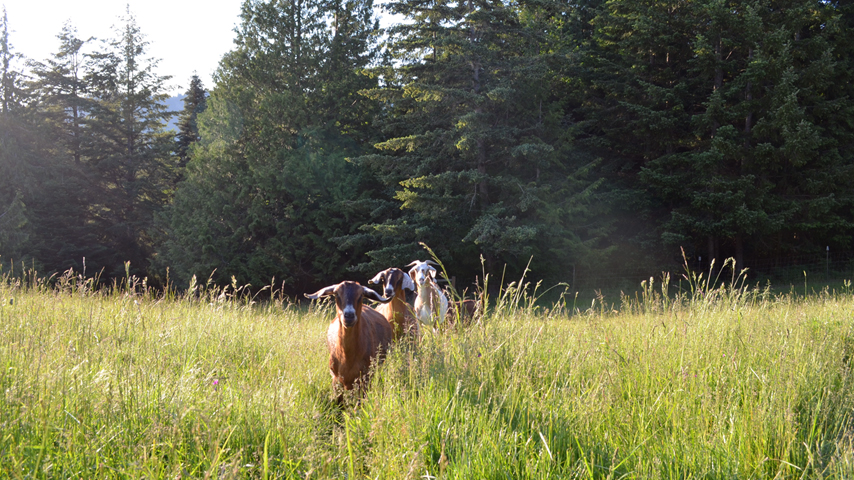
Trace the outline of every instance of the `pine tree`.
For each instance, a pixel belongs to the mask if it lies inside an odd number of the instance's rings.
[[[179,168],[183,168],[186,164],[188,160],[190,146],[200,140],[197,122],[198,115],[206,109],[206,99],[207,93],[204,88],[202,82],[197,75],[193,75],[188,89],[183,100],[184,108],[179,117],[176,153],[179,159]]]
[[[0,90],[0,261],[4,262],[12,260],[32,260],[27,247],[31,235],[30,220],[31,214],[27,208],[26,200],[34,193],[38,185],[38,172],[42,170],[41,160],[37,154],[37,137],[26,120],[24,98],[21,82],[23,75],[16,67],[15,63],[22,57],[14,51],[10,40],[8,19],[4,5],[0,26]]]
[[[14,115],[7,112],[0,112],[0,266],[9,261],[20,261],[32,259],[27,249],[31,232],[29,219],[30,215],[24,200],[31,195],[37,184],[39,168],[39,159],[33,150],[33,136],[29,128]],[[4,271],[8,271],[8,265],[3,265]]]
[[[4,4],[2,12],[2,18],[0,18],[0,70],[0,104],[0,113],[8,113],[23,107],[24,101],[23,91],[21,87],[21,83],[23,79],[23,73],[15,68],[15,62],[21,59],[21,55],[15,52],[9,36],[9,30],[7,12]]]
[[[45,168],[39,179],[38,193],[26,199],[30,217],[31,240],[28,247],[29,253],[41,262],[44,273],[59,272],[72,268],[81,272],[86,257],[90,266],[103,266],[110,254],[109,247],[94,228],[98,219],[91,207],[99,203],[98,190],[91,187],[96,177],[93,163],[85,151],[91,141],[87,124],[87,113],[93,109],[86,80],[88,69],[82,49],[87,41],[77,37],[77,30],[67,22],[58,35],[59,47],[55,54],[42,62],[30,62],[33,80],[26,85],[32,101],[27,114],[40,140],[40,154]]]
[[[158,61],[145,57],[148,43],[137,25],[135,18],[129,10],[115,31],[117,37],[107,42],[106,49],[91,55],[94,67],[87,79],[94,99],[87,121],[91,142],[85,151],[96,172],[95,185],[100,203],[94,207],[97,217],[95,226],[101,239],[110,246],[111,256],[104,260],[108,275],[121,275],[124,271],[123,263],[130,260],[134,273],[145,272],[153,252],[153,215],[167,202],[167,192],[171,190],[174,166],[171,154],[174,145],[171,133],[164,128],[171,114],[164,105],[168,77],[156,74]]]
[[[57,150],[56,155],[70,158],[75,165],[81,165],[84,161],[82,149],[84,142],[86,113],[92,106],[88,97],[88,86],[85,80],[87,69],[82,48],[90,40],[83,40],[77,37],[77,30],[67,21],[57,36],[60,43],[59,50],[49,59],[44,62],[29,62],[34,78],[27,87],[37,101],[33,108],[41,115],[41,123],[47,125],[55,137]]]
[[[659,226],[661,238],[676,253],[680,245],[707,262],[733,256],[742,267],[752,259],[822,246],[834,235],[851,238],[850,194],[843,179],[850,176],[851,162],[843,157],[840,140],[851,133],[840,134],[838,112],[846,102],[829,80],[838,74],[830,37],[836,30],[833,10],[827,3],[805,0],[785,2],[655,2],[651,3],[609,2],[597,22],[600,73],[594,84],[600,100],[594,137],[625,161],[622,171],[632,172],[636,198],[646,197],[648,212]]]
[[[331,239],[355,232],[370,212],[361,207],[370,192],[362,172],[345,158],[362,153],[359,143],[372,135],[368,119],[374,105],[357,95],[358,90],[376,85],[376,80],[358,73],[371,62],[374,25],[370,1],[327,2],[303,0],[290,2],[244,2],[235,49],[224,56],[217,73],[217,82],[198,121],[201,140],[191,151],[186,180],[179,185],[172,205],[160,220],[168,235],[160,249],[160,269],[169,267],[174,278],[185,281],[192,275],[208,276],[215,270],[215,280],[228,282],[232,275],[241,283],[266,284],[275,276],[292,293],[304,291],[344,275],[357,249],[341,248]]]
[[[438,2],[404,1],[387,4],[392,13],[405,16],[408,20],[389,29],[390,51],[395,63],[380,70],[387,85],[369,93],[387,106],[381,119],[385,140],[376,144],[379,152],[360,159],[380,174],[401,210],[387,209],[390,218],[368,228],[375,246],[369,261],[359,267],[368,270],[405,263],[425,255],[418,242],[429,244],[441,258],[453,263],[457,274],[471,279],[481,271],[480,255],[495,274],[506,263],[514,273],[524,267],[531,255],[554,271],[572,262],[565,250],[557,258],[549,257],[550,246],[544,237],[547,232],[563,234],[570,228],[554,196],[561,191],[567,201],[581,193],[571,179],[582,180],[583,169],[567,145],[572,140],[563,126],[563,100],[551,94],[557,80],[548,63],[560,53],[560,42],[543,34],[558,26],[565,11],[555,3],[508,4],[492,1]]]

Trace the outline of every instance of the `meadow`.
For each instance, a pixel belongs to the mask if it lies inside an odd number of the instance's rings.
[[[0,292],[0,478],[312,478],[476,479],[555,478],[640,479],[854,478],[854,396],[850,360],[854,345],[854,304],[850,282],[836,290],[779,293],[734,279],[712,281],[701,275],[689,275],[678,290],[666,282],[648,281],[630,296],[580,303],[568,292],[555,304],[538,304],[536,286],[512,283],[491,300],[484,316],[472,326],[425,334],[419,341],[395,345],[362,398],[350,397],[342,408],[332,402],[324,333],[334,311],[329,304],[295,304],[268,288],[252,294],[238,286],[191,285],[185,293],[151,291],[137,279],[96,290],[92,280],[69,274],[54,280],[2,277]]]

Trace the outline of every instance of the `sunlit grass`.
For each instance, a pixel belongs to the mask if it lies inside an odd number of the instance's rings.
[[[854,302],[850,292],[826,292],[804,298],[748,288],[735,279],[715,282],[698,276],[687,279],[681,294],[648,281],[636,297],[580,308],[569,299],[549,309],[536,306],[532,287],[503,290],[482,320],[470,328],[425,335],[418,344],[394,347],[362,400],[353,399],[342,409],[331,404],[325,333],[332,310],[298,307],[264,290],[253,298],[235,286],[225,289],[196,284],[187,295],[159,295],[134,282],[96,293],[90,283],[71,275],[50,288],[38,280],[0,282],[0,477],[34,478],[854,478],[851,414],[854,408],[849,361],[854,344]]]

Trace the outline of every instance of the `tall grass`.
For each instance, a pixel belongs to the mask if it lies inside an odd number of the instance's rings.
[[[624,296],[617,307],[596,302],[587,309],[574,305],[571,296],[549,308],[537,304],[535,287],[519,280],[498,295],[486,315],[475,326],[425,334],[417,343],[393,347],[364,396],[339,409],[331,400],[324,332],[332,315],[331,307],[293,305],[269,288],[254,296],[234,284],[225,288],[195,283],[183,294],[154,292],[133,276],[99,291],[83,276],[65,275],[49,284],[33,275],[24,282],[4,276],[0,289],[0,478],[775,478],[854,478],[851,413],[854,409],[849,362],[854,345],[854,303],[849,292],[826,291],[806,298],[747,287],[739,275],[724,279],[688,274],[679,292],[668,291],[672,282],[646,282],[637,296]]]

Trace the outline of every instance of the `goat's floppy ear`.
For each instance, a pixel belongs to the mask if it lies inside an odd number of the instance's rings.
[[[364,296],[382,303],[387,303],[391,301],[393,297],[391,298],[387,298],[383,297],[373,290],[366,287],[362,287]]]
[[[410,274],[403,277],[402,286],[403,289],[408,289],[411,291],[415,291],[416,287],[413,279],[414,273],[410,271]]]
[[[429,267],[430,274],[433,279],[437,278],[436,277],[436,274],[437,272],[435,268],[431,267]]]
[[[328,296],[334,294],[335,288],[339,285],[331,285],[324,288],[312,294],[304,294],[307,298],[315,300],[321,297]]]
[[[383,283],[384,281],[384,276],[386,271],[381,271],[383,272],[380,272],[374,277],[367,282],[371,284],[376,284]]]

